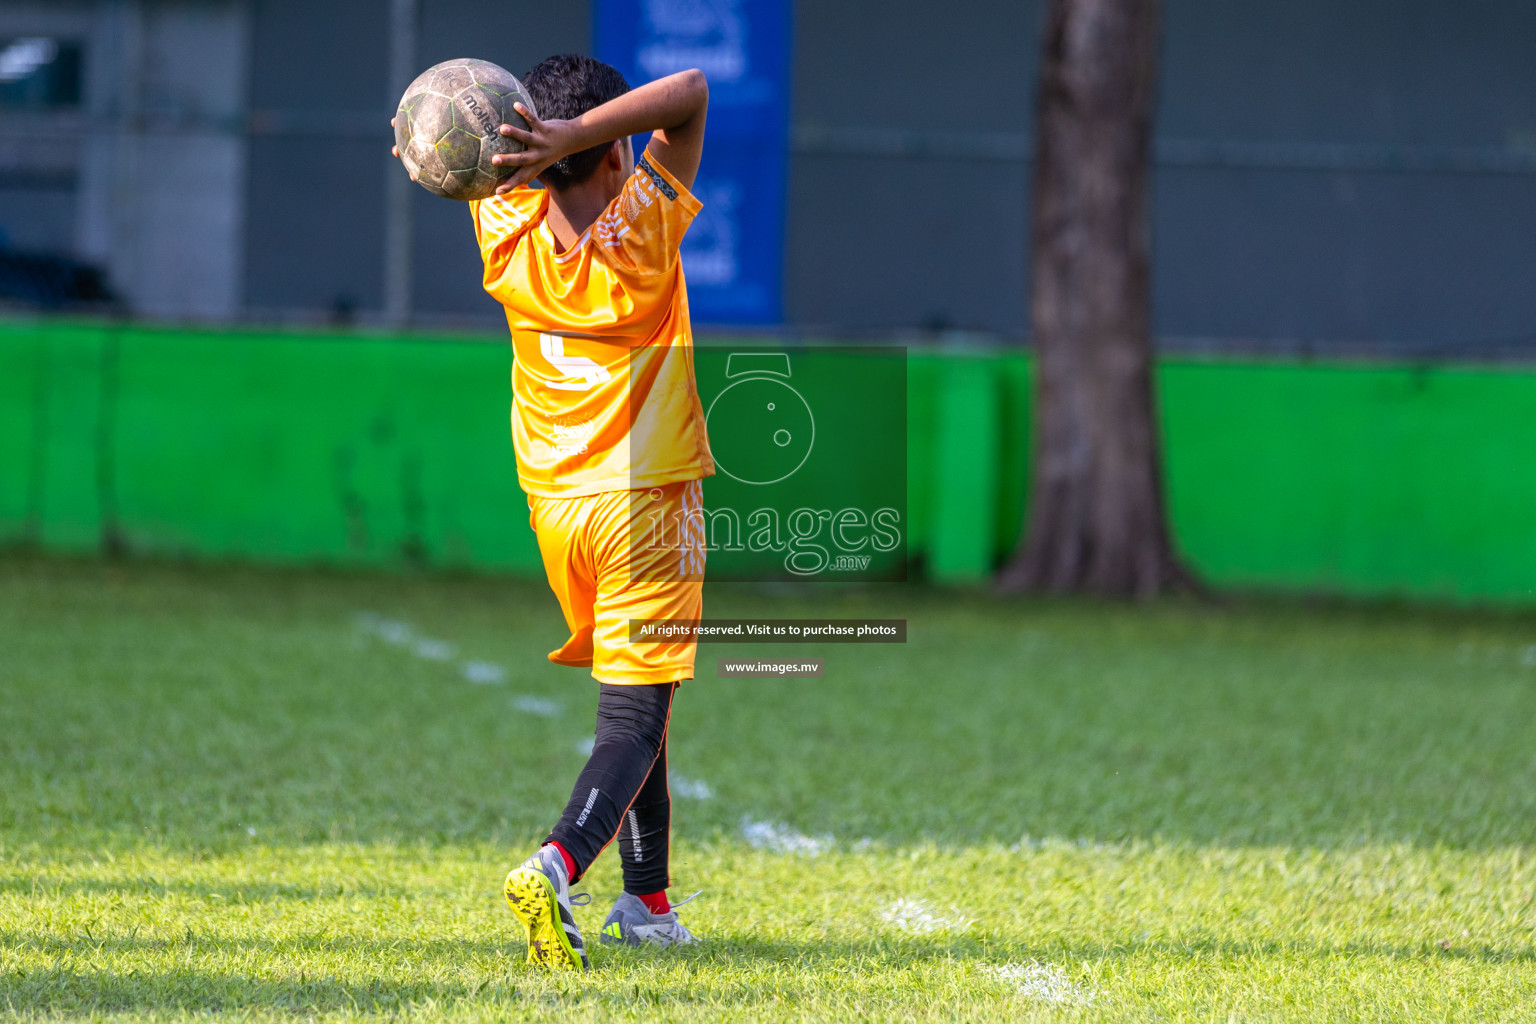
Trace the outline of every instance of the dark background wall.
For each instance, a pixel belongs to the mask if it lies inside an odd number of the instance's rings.
[[[1515,339],[1536,345],[1536,291],[1530,284],[1536,246],[1536,4],[1494,0],[1313,0],[1236,4],[1204,0],[1176,0],[1168,5],[1159,138],[1194,143],[1165,154],[1157,178],[1158,327],[1163,334],[1227,338],[1375,341],[1412,347],[1481,345]]]
[[[358,4],[344,0],[254,0],[251,102],[257,132],[251,143],[248,230],[248,304],[254,312],[331,311],[342,316],[382,307],[385,179],[393,171],[388,123],[396,98],[388,84],[388,3],[375,3],[376,17],[358,18]],[[471,56],[494,60],[519,74],[550,53],[589,48],[590,12],[586,3],[521,6],[515,10],[495,0],[422,0],[416,62],[423,68],[449,58]],[[481,326],[500,322],[499,307],[480,288],[480,264],[466,207],[421,192],[414,196],[414,307],[424,317]]]
[[[1023,330],[1027,171],[1022,146],[1031,125],[1040,2],[936,5],[915,0],[847,0],[834,5],[801,3],[797,11],[786,279],[786,315],[794,323],[840,331],[950,327],[1018,334]]]
[[[1442,355],[1495,349],[1536,355],[1536,8],[1529,0],[1167,0],[1155,184],[1156,328],[1167,343],[1190,347],[1336,350],[1359,346]],[[845,0],[797,4],[784,274],[786,325],[794,332],[868,338],[972,331],[1012,340],[1026,334],[1026,239],[1033,96],[1042,1],[962,0],[940,6],[911,0]],[[251,319],[377,318],[382,312],[389,137],[388,0],[141,0],[146,16],[219,7],[240,23],[249,57],[243,94],[248,116],[209,127],[243,143],[243,255],[231,307]],[[489,0],[421,0],[416,66],[456,56],[483,55],[520,72],[550,52],[591,49],[591,3],[508,6]],[[43,166],[23,115],[0,109],[0,213],[27,248],[72,248],[102,212],[89,204],[88,164]],[[500,312],[479,288],[479,264],[464,208],[421,192],[412,195],[415,237],[412,305],[420,324],[499,328]],[[31,22],[0,5],[0,29],[20,35],[64,7],[30,0]],[[120,16],[123,4],[69,0],[80,26]],[[116,52],[115,35],[72,28],[98,56]],[[191,30],[155,45],[208,49]],[[50,137],[74,139],[61,120]]]
[[[1536,260],[1536,5],[1495,0],[1308,0],[1236,4],[1205,0],[1169,0],[1166,11],[1155,213],[1156,321],[1159,334],[1181,344],[1330,348],[1362,341],[1412,349],[1462,349],[1510,342],[1536,348],[1536,290],[1529,283]],[[847,0],[836,5],[799,5],[786,293],[790,320],[840,331],[950,327],[1019,335],[1026,331],[1025,223],[1041,3],[932,5],[909,0]]]
[[[387,17],[357,18],[356,5],[335,0],[256,0],[251,6],[251,136],[248,155],[246,303],[253,311],[339,311],[382,306],[384,181],[388,159]]]

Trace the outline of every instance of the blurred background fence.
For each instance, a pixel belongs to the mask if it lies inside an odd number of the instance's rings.
[[[212,331],[12,322],[0,328],[0,542],[71,551],[387,567],[413,566],[536,573],[541,567],[508,446],[508,347],[471,338],[437,339],[306,332]],[[1195,568],[1216,584],[1236,587],[1507,602],[1530,602],[1536,577],[1536,476],[1527,471],[1536,442],[1536,374],[1512,370],[1246,360],[1169,359],[1159,375],[1174,533]],[[1017,539],[1025,493],[1031,363],[1022,352],[958,354],[916,349],[908,357],[908,548],[918,577],[953,583],[980,583]],[[807,473],[840,472],[813,459]]]

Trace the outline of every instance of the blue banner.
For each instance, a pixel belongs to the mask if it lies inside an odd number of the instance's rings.
[[[791,0],[594,0],[595,56],[617,67],[634,86],[695,66],[710,80],[710,107],[703,161],[693,190],[704,206],[684,240],[681,252],[694,322],[726,324],[775,324],[782,321],[782,280],[786,163],[790,93]]]

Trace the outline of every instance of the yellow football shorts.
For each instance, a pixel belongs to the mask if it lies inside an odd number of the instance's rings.
[[[591,668],[594,679],[609,684],[661,684],[693,678],[696,646],[693,640],[629,643],[629,622],[633,619],[697,620],[701,615],[704,566],[704,536],[700,480],[690,480],[649,489],[609,491],[568,498],[529,497],[530,523],[535,532],[549,583],[560,603],[571,637],[548,658],[558,664]]]

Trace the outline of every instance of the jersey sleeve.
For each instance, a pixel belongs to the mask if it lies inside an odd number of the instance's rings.
[[[488,272],[494,272],[504,265],[519,240],[536,221],[543,196],[537,189],[518,188],[502,196],[494,196],[484,200],[473,201],[469,204],[479,249]]]
[[[670,272],[677,263],[682,238],[702,205],[666,168],[642,155],[620,194],[593,226],[593,243],[604,260],[618,269],[637,274],[662,274]]]

